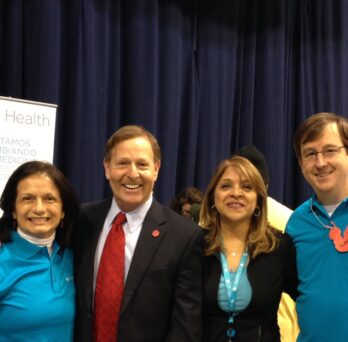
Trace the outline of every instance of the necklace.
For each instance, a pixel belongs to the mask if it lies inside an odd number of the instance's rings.
[[[245,248],[244,247],[245,244],[243,242],[243,244],[234,249],[231,249],[228,253],[227,250],[224,248],[226,254],[228,254],[233,257],[235,257],[244,251]]]
[[[325,228],[329,230],[329,236],[330,240],[332,240],[336,250],[339,252],[348,252],[348,225],[346,228],[342,238],[341,232],[341,228],[337,227],[334,221],[330,221],[331,225],[325,225],[319,218],[315,212],[313,208],[313,201],[311,198],[311,210],[314,215],[314,216],[319,223]]]

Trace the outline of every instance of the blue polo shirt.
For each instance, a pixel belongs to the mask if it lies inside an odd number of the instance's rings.
[[[297,253],[297,263],[299,279],[299,295],[296,304],[300,329],[299,342],[348,342],[348,252],[344,253],[337,251],[332,241],[329,237],[329,230],[323,226],[330,225],[332,220],[340,229],[342,237],[348,223],[348,199],[344,200],[336,209],[330,218],[325,209],[317,200],[316,196],[314,195],[294,211],[287,224],[286,231],[293,239]]]
[[[59,252],[59,246],[54,242],[51,258],[46,247],[40,247],[20,237],[17,233],[13,232],[11,236],[13,241],[2,245],[0,249],[0,341],[23,342],[42,342],[47,341],[54,342],[73,341],[73,324],[75,313],[75,291],[73,279],[73,260],[71,250],[65,249],[63,253]]]

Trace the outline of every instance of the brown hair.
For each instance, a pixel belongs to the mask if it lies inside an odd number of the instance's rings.
[[[15,204],[17,196],[18,185],[21,180],[36,174],[45,174],[50,178],[57,188],[61,197],[63,206],[64,215],[64,226],[56,230],[56,240],[62,247],[66,247],[70,245],[71,232],[75,218],[77,217],[79,210],[79,205],[75,191],[72,186],[62,172],[53,165],[47,162],[39,161],[30,161],[20,165],[12,174],[9,178],[6,184],[0,199],[0,207],[3,211],[3,214],[0,220],[0,241],[5,242],[11,241],[10,232],[15,229],[15,221],[13,218],[12,214],[15,209]]]
[[[182,212],[182,206],[187,203],[192,205],[193,204],[201,204],[201,203],[203,199],[203,193],[198,188],[192,187],[188,187],[183,190],[175,197],[172,200],[170,204],[170,208],[177,212],[181,214]]]
[[[348,147],[348,119],[333,113],[323,112],[322,113],[318,113],[311,116],[304,121],[300,125],[297,129],[294,136],[294,147],[296,155],[299,161],[303,160],[302,159],[301,150],[301,146],[306,143],[314,141],[319,138],[322,134],[324,130],[329,124],[336,123],[340,137],[343,143],[346,148]]]
[[[111,152],[114,147],[118,144],[124,141],[135,138],[142,137],[147,138],[151,144],[154,156],[154,162],[161,161],[161,151],[157,140],[154,135],[153,135],[148,131],[140,126],[132,125],[128,125],[122,127],[115,132],[113,134],[108,140],[105,146],[104,159],[109,162],[111,158]]]
[[[219,213],[214,206],[214,193],[217,185],[227,168],[233,167],[238,174],[248,179],[251,183],[257,194],[257,206],[260,210],[260,215],[256,216],[253,214],[247,240],[248,251],[251,257],[253,258],[262,253],[268,253],[274,250],[278,245],[278,239],[275,234],[274,229],[269,226],[267,222],[267,191],[263,180],[259,172],[253,164],[245,158],[238,156],[232,156],[231,158],[223,161],[219,164],[211,179],[202,203],[200,218],[200,223],[204,229],[207,229],[205,255],[211,255],[221,250],[222,246],[221,244],[220,231],[221,230]]]

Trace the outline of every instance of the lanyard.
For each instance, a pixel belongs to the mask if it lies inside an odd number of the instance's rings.
[[[237,293],[241,277],[243,271],[246,267],[248,257],[248,253],[245,251],[242,255],[236,274],[232,285],[231,283],[229,270],[227,260],[225,255],[221,251],[220,253],[222,268],[223,276],[227,292],[229,311],[230,309],[230,315],[228,321],[229,326],[227,330],[227,335],[230,342],[235,335],[235,331],[232,327],[236,304]]]
[[[311,197],[311,205],[310,205],[312,213],[318,222],[320,224],[325,228],[329,230],[329,237],[331,241],[332,239],[335,249],[339,252],[344,253],[348,252],[348,228],[347,226],[342,237],[341,229],[338,227],[336,225],[332,220],[330,221],[331,225],[325,225],[319,218],[315,212],[313,208],[313,200]]]

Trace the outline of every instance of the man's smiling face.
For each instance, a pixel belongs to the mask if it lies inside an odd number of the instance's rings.
[[[109,182],[116,201],[121,210],[125,212],[134,210],[148,200],[151,195],[155,182],[157,179],[160,166],[160,161],[155,161],[152,147],[150,141],[145,137],[136,137],[119,143],[112,149],[110,160],[104,160],[105,175]]]
[[[301,153],[302,157],[300,163],[303,175],[316,193],[320,202],[326,205],[330,205],[339,203],[348,196],[348,156],[345,148],[340,148],[337,154],[331,157],[326,157],[321,153],[316,154],[315,160],[306,160],[304,156],[324,150],[332,147],[336,148],[341,147],[344,145],[338,131],[336,123],[330,123],[324,130],[321,136],[314,141],[308,142],[301,146]]]

